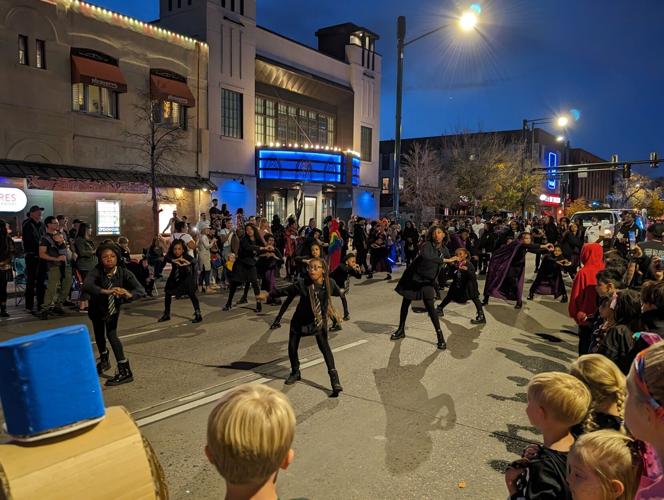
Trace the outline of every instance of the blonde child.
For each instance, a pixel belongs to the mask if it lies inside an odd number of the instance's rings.
[[[581,436],[574,445],[568,456],[568,465],[567,480],[574,500],[632,500],[638,488],[643,464],[638,445],[635,440],[619,432],[611,430],[599,430]]]
[[[639,353],[633,363],[627,379],[627,396],[625,404],[625,425],[634,437],[645,442],[655,450],[660,459],[664,458],[664,342],[660,341]],[[642,479],[642,485],[635,498],[637,500],[664,499],[664,476],[655,474],[654,470],[658,465],[654,459],[646,457],[646,472],[647,478]]]
[[[613,362],[604,356],[597,354],[588,354],[579,357],[571,366],[569,373],[584,383],[591,393],[592,400],[588,414],[582,425],[575,426],[572,431],[576,436],[601,429],[609,429],[620,431],[623,424],[626,378]]]
[[[225,395],[213,410],[208,418],[206,456],[226,481],[226,500],[245,500],[256,498],[272,500],[278,498],[276,490],[276,480],[279,469],[286,469],[295,457],[291,447],[294,436],[296,419],[291,405],[286,396],[282,393],[265,385],[253,384],[245,384]]]
[[[528,385],[528,404],[526,410],[530,423],[543,433],[543,445],[530,446],[524,451],[523,458],[512,463],[506,472],[505,479],[511,499],[533,498],[559,500],[572,498],[566,481],[567,455],[575,440],[569,429],[585,419],[591,403],[591,394],[587,387],[577,378],[563,372],[546,372],[533,376]]]

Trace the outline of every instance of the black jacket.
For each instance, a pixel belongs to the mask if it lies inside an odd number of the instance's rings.
[[[444,264],[443,260],[450,258],[449,250],[445,247],[437,248],[432,242],[427,241],[422,247],[418,256],[413,263],[413,279],[419,282],[429,282],[433,283]]]
[[[238,252],[237,261],[243,265],[248,267],[252,267],[256,265],[258,256],[263,246],[259,238],[257,236],[253,241],[246,235],[241,238]]]
[[[102,294],[101,290],[105,288],[105,273],[98,265],[88,273],[82,287],[83,292],[90,296],[89,303],[89,310],[88,314],[91,319],[96,319],[103,318],[108,314],[109,295]],[[122,266],[118,266],[115,273],[112,278],[112,286],[124,288],[133,294],[132,300],[145,295],[145,291],[132,272]],[[116,310],[119,314],[120,305],[128,300],[115,297]]]
[[[352,276],[358,279],[361,279],[362,275],[361,271],[357,271],[349,266],[342,262],[330,273],[330,278],[341,288],[345,288],[346,280],[348,280],[349,276]]]
[[[307,277],[299,279],[287,287],[278,289],[270,294],[271,299],[278,297],[287,297],[291,300],[299,295],[300,298],[296,310],[291,320],[291,327],[296,329],[301,334],[311,334],[316,332],[314,327],[315,319],[310,300],[308,287],[313,283],[311,279]],[[321,331],[327,331],[327,314],[326,314],[328,303],[326,290],[324,286],[320,286],[314,285],[319,298],[320,303],[323,314],[323,327]],[[334,280],[330,280],[331,296],[341,296],[341,291]]]
[[[41,222],[35,222],[33,219],[29,218],[23,222],[22,229],[23,248],[25,253],[38,255],[39,251],[39,244],[41,239],[45,233],[45,225]]]

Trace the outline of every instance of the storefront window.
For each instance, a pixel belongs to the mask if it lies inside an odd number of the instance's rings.
[[[97,200],[97,235],[120,235],[120,200]]]
[[[177,210],[177,205],[168,203],[159,203],[158,207],[159,211],[159,232],[163,231],[165,235],[166,234],[170,234],[170,230],[169,223],[172,216],[173,212]]]
[[[154,119],[155,123],[164,124],[176,127],[180,127],[186,130],[186,107],[182,106],[182,104],[170,101],[160,101],[155,107],[155,112]]]
[[[84,112],[113,118],[117,118],[117,105],[118,93],[106,88],[80,83],[74,83],[72,86],[72,110],[77,111]]]

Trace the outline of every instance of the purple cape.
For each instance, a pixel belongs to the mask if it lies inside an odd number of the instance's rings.
[[[524,283],[525,267],[522,263],[519,268],[513,268],[510,274],[510,270],[513,260],[521,246],[521,242],[516,240],[509,244],[501,246],[492,253],[486,278],[484,290],[484,296],[489,296],[506,300],[521,300],[523,289]],[[518,272],[515,289],[511,286],[503,287],[508,276],[514,276],[514,272]]]

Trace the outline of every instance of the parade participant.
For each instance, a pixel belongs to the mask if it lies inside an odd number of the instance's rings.
[[[543,245],[531,245],[531,235],[525,232],[520,234],[519,238],[510,243],[496,249],[492,254],[485,283],[483,305],[487,305],[491,296],[502,299],[516,301],[515,309],[521,309],[525,269],[526,253],[542,253],[553,250],[553,245],[549,244]]]
[[[631,367],[627,380],[627,396],[625,404],[625,425],[634,437],[645,442],[653,447],[658,457],[664,457],[664,342],[658,342],[638,354]],[[642,484],[635,498],[637,500],[654,500],[664,498],[664,474],[656,478],[642,478]]]
[[[289,217],[285,233],[284,255],[286,267],[286,278],[290,280],[294,278],[296,273],[295,268],[295,260],[298,243],[297,221],[293,217]]]
[[[14,254],[14,244],[12,238],[8,235],[7,225],[4,220],[0,220],[0,317],[9,317],[6,306],[7,298],[7,283],[13,279],[12,261]]]
[[[339,224],[337,220],[333,219],[329,223],[329,245],[328,249],[329,263],[329,267],[330,271],[334,271],[341,261],[341,257],[343,244],[339,230]]]
[[[366,219],[359,217],[353,228],[353,247],[357,255],[357,261],[360,266],[369,278],[367,261],[368,253],[368,240],[365,227],[366,223]]]
[[[469,253],[467,249],[460,247],[455,252],[455,256],[458,260],[452,266],[452,282],[446,296],[441,304],[437,307],[437,311],[440,316],[444,316],[444,309],[451,301],[464,304],[470,299],[476,307],[477,314],[475,319],[471,320],[471,324],[484,324],[486,321],[481,302],[479,298],[479,290],[475,270],[469,259]]]
[[[301,379],[298,350],[301,337],[314,335],[327,367],[332,389],[331,397],[336,397],[343,389],[340,383],[332,351],[328,341],[328,321],[338,317],[332,305],[331,296],[341,296],[341,292],[335,281],[331,280],[324,260],[320,258],[312,258],[308,264],[308,276],[270,294],[262,291],[258,300],[265,301],[270,298],[283,297],[294,298],[299,296],[299,301],[292,319],[290,327],[288,350],[291,367],[291,372],[285,383],[290,385]]]
[[[439,319],[434,306],[436,279],[444,264],[457,262],[457,257],[450,258],[449,252],[444,245],[445,233],[442,228],[433,225],[427,232],[426,240],[417,258],[405,271],[399,281],[395,290],[402,296],[402,301],[400,313],[399,326],[396,332],[392,334],[391,341],[405,338],[405,324],[412,300],[423,300],[428,314],[436,333],[438,349],[444,350],[447,346],[440,325]]]
[[[584,243],[583,240],[583,236],[577,224],[573,223],[570,223],[567,231],[563,234],[560,242],[560,246],[563,254],[570,263],[565,269],[565,270],[573,280],[579,266],[580,256],[581,249]]]
[[[370,238],[370,250],[371,272],[368,276],[368,278],[372,278],[374,273],[386,272],[386,278],[387,280],[391,279],[391,263],[389,262],[388,243],[388,237],[382,225],[378,224],[375,229],[374,236]]]
[[[227,302],[223,310],[227,311],[231,310],[233,297],[236,291],[239,286],[247,283],[252,286],[255,296],[258,297],[260,292],[256,267],[257,259],[261,253],[274,251],[274,247],[266,246],[258,236],[256,227],[252,223],[247,223],[244,227],[244,234],[240,241],[239,251],[233,267],[231,283]],[[261,303],[257,301],[256,308],[256,312],[261,312],[262,308]]]
[[[402,239],[405,243],[404,248],[406,266],[409,266],[416,257],[418,250],[419,234],[412,221],[408,220],[405,224],[405,227],[402,234]]]
[[[261,289],[270,293],[276,290],[276,284],[278,268],[283,261],[282,253],[275,246],[275,237],[271,234],[267,233],[264,238],[267,246],[275,248],[273,251],[260,254],[257,261],[257,272],[261,280]],[[277,299],[267,303],[273,305],[281,305],[281,299]]]
[[[98,263],[96,267],[89,272],[83,285],[83,291],[90,296],[88,315],[92,323],[96,343],[100,356],[97,365],[99,375],[110,368],[109,354],[106,348],[106,338],[111,345],[117,364],[117,371],[114,377],[106,381],[106,386],[115,386],[133,381],[133,375],[128,361],[124,355],[122,344],[117,334],[117,330],[121,306],[123,302],[135,299],[144,295],[145,291],[133,274],[124,267],[118,247],[113,243],[100,245],[97,251]]]
[[[330,273],[330,277],[334,280],[342,292],[341,297],[344,313],[343,321],[348,321],[350,318],[346,296],[350,290],[350,275],[360,280],[362,276],[361,268],[356,261],[355,254],[350,253],[345,256],[343,261]]]
[[[158,322],[170,321],[171,304],[173,296],[188,296],[194,308],[194,317],[191,323],[198,323],[202,321],[199,301],[196,295],[196,285],[193,265],[194,259],[187,252],[185,241],[177,239],[172,243],[166,256],[166,261],[171,264],[171,272],[168,278],[164,289],[165,301],[164,311],[163,315],[159,318]]]
[[[543,227],[546,239],[546,242],[550,244],[554,244],[558,243],[559,237],[559,232],[555,220],[553,216],[546,216],[546,221]]]
[[[552,253],[544,255],[534,281],[530,289],[528,296],[528,300],[533,300],[535,295],[553,295],[554,299],[561,297],[561,303],[568,303],[568,298],[562,274],[562,268],[569,266],[572,263],[564,257],[561,246],[556,245]]]
[[[600,430],[580,437],[569,452],[567,479],[572,496],[574,500],[632,500],[639,487],[643,465],[638,443],[630,437],[612,430]]]

